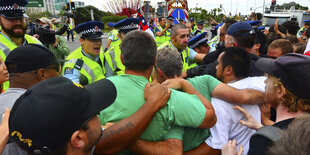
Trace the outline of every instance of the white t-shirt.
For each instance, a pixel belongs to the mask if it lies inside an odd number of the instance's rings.
[[[249,142],[250,138],[256,131],[248,128],[244,126],[239,123],[240,120],[246,120],[243,114],[237,110],[233,108],[234,104],[231,104],[222,100],[215,98],[211,98],[211,102],[214,108],[217,118],[217,122],[210,130],[212,135],[205,141],[211,148],[216,149],[220,149],[230,140],[237,139],[237,148],[239,149],[240,143],[244,149],[243,154],[246,155],[248,151],[249,147]],[[258,90],[264,92],[265,90],[265,85],[264,80],[267,78],[262,76],[263,77],[250,77],[228,84],[229,85],[235,88],[242,89],[249,88]],[[247,111],[259,122],[261,122],[261,113],[258,105],[240,105]]]

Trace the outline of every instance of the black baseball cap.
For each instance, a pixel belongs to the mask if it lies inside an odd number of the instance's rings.
[[[21,73],[39,69],[63,62],[65,62],[65,60],[57,60],[55,56],[50,50],[45,47],[41,45],[33,44],[28,44],[26,45],[20,46],[11,51],[7,57],[5,61],[9,73]],[[14,64],[13,67],[12,66],[11,68],[12,64]]]
[[[298,97],[308,99],[310,99],[310,56],[308,56],[300,54],[293,53],[289,53],[283,55],[276,59],[264,58],[258,59],[255,64],[256,68],[264,72],[279,78],[284,87]]]
[[[11,111],[9,121],[9,126],[10,140],[17,142],[23,148],[28,151],[36,153],[49,153],[61,148],[69,141],[73,133],[79,129],[102,110],[106,108],[112,104],[116,97],[116,89],[113,83],[106,79],[101,80],[84,87],[81,85],[73,83],[72,81],[64,77],[58,77],[45,80],[35,85],[29,89],[20,97],[16,101]]]

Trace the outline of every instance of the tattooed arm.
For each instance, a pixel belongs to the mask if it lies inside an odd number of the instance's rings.
[[[96,146],[94,154],[116,154],[121,151],[125,149],[130,147],[140,136],[149,124],[157,111],[161,108],[165,106],[170,96],[170,89],[157,83],[151,86],[148,83],[145,88],[145,102],[141,108],[131,116],[116,123],[110,127],[104,130],[99,142]]]

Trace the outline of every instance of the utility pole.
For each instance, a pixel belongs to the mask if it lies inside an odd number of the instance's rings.
[[[93,9],[90,10],[91,16],[92,21],[94,21],[94,18]]]

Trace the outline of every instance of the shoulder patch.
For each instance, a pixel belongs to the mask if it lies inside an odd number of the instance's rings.
[[[64,75],[69,74],[73,74],[73,68],[65,68],[64,73]]]

